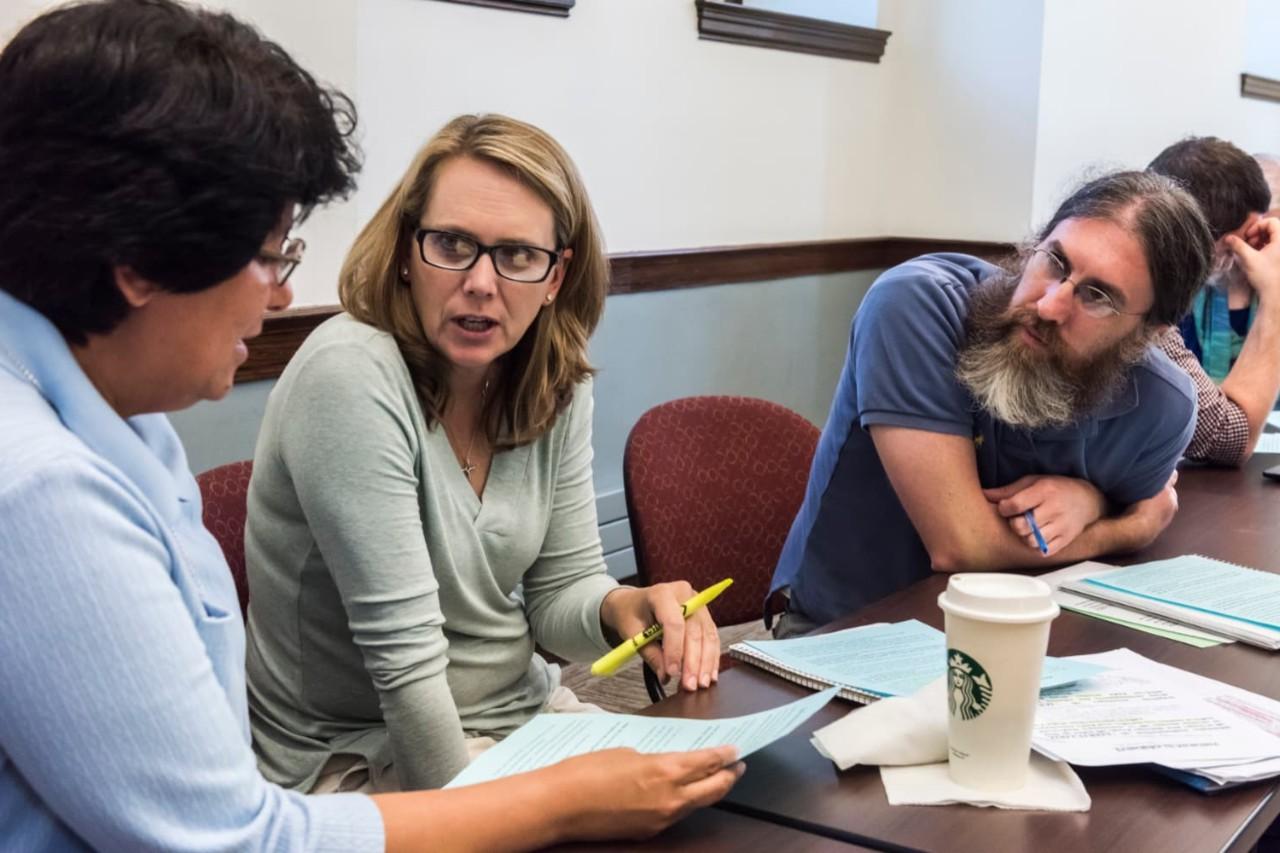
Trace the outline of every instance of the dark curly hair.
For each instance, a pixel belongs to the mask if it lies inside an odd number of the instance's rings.
[[[88,334],[108,333],[130,310],[115,284],[112,268],[123,265],[172,292],[198,292],[232,276],[253,258],[290,204],[299,204],[303,218],[315,205],[350,194],[361,159],[353,140],[356,116],[349,98],[320,84],[277,45],[228,14],[213,13],[170,0],[101,0],[57,8],[23,27],[0,55],[0,287],[45,315],[72,344],[83,344]]]

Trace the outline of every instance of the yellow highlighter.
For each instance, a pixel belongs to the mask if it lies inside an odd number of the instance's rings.
[[[593,664],[591,670],[592,676],[611,676],[644,646],[662,636],[663,630],[661,624],[653,624],[640,633],[620,644]],[[694,596],[682,605],[683,616],[686,620],[701,608],[706,606],[732,584],[733,580],[729,578],[717,583]]]

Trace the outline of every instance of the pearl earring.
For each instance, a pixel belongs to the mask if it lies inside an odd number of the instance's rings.
[[[554,296],[550,294],[548,294],[545,300],[546,304],[551,304],[554,300]]]
[[[407,281],[409,277],[409,272],[407,267],[402,267],[400,274],[401,274],[401,278]]]

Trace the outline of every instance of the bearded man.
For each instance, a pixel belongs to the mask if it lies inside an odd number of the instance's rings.
[[[842,616],[935,572],[982,571],[1057,565],[1144,547],[1164,529],[1176,511],[1175,466],[1193,432],[1197,400],[1188,376],[1150,343],[1182,317],[1209,268],[1213,246],[1209,229],[1194,200],[1167,177],[1151,173],[1123,171],[1088,182],[1066,199],[1035,241],[1004,269],[959,253],[923,256],[888,271],[871,287],[854,319],[848,356],[811,470],[805,498],[775,570],[766,619],[779,604],[786,607],[774,635],[791,636]],[[1029,525],[1034,518],[1044,546]]]

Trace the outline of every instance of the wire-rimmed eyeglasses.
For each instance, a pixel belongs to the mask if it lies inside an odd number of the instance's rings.
[[[1045,282],[1046,286],[1056,286],[1071,285],[1074,300],[1086,315],[1101,319],[1117,315],[1140,316],[1145,315],[1149,311],[1125,311],[1117,307],[1112,296],[1101,288],[1091,284],[1072,281],[1067,261],[1053,250],[1037,246],[1033,251],[1027,266],[1027,272]]]
[[[284,242],[279,252],[266,249],[260,249],[257,255],[257,260],[272,271],[277,286],[283,286],[303,258],[307,244],[300,238],[290,238]]]

